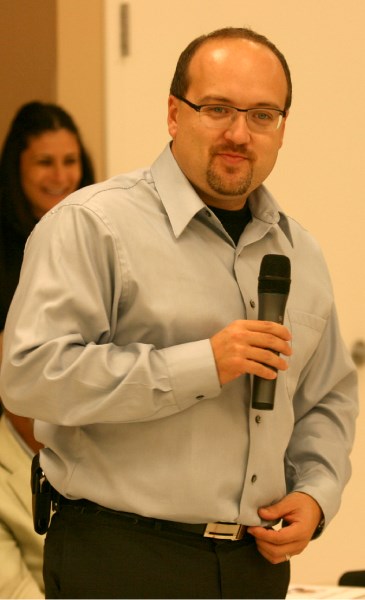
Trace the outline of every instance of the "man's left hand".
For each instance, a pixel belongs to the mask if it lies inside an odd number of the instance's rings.
[[[289,560],[291,556],[301,553],[308,544],[312,537],[323,516],[322,510],[318,504],[310,495],[299,492],[293,492],[285,497],[277,503],[265,508],[260,508],[258,512],[261,518],[268,521],[283,519],[286,525],[279,530],[269,529],[259,526],[253,526],[248,528],[248,532],[255,537],[258,550],[267,560],[274,564]]]

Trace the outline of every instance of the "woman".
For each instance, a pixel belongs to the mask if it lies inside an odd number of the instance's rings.
[[[83,144],[77,128],[72,118],[67,112],[57,105],[32,102],[22,106],[15,116],[3,146],[0,161],[0,331],[3,331],[7,312],[17,284],[26,240],[37,221],[51,208],[69,194],[79,188],[94,182],[93,166]]]
[[[70,115],[57,105],[32,102],[20,108],[15,117],[5,140],[0,159],[0,364],[1,360],[2,334],[8,309],[18,282],[26,239],[37,222],[47,211],[76,189],[94,182],[93,168],[76,126]],[[44,598],[44,588],[42,574],[43,552],[43,538],[34,532],[31,511],[30,468],[32,457],[39,449],[40,445],[33,436],[33,424],[31,420],[5,411],[0,418],[0,598]]]

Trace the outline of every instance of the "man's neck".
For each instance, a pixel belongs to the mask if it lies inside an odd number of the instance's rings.
[[[245,203],[244,206],[236,210],[231,210],[224,208],[210,206],[211,209],[215,214],[227,232],[235,243],[237,245],[239,240],[246,226],[251,219],[251,212],[248,203]]]

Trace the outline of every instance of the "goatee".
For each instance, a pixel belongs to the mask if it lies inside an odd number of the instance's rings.
[[[213,164],[213,157],[208,165],[207,174],[207,182],[210,188],[221,195],[232,196],[238,196],[245,195],[250,188],[253,176],[252,166],[250,162],[248,172],[238,178],[234,176],[238,170],[233,167],[226,167],[226,175],[218,173]]]

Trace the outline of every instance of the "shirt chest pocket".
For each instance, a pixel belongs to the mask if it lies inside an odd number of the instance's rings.
[[[293,353],[289,360],[289,367],[286,373],[286,380],[287,390],[291,400],[296,389],[302,372],[315,352],[328,320],[321,316],[292,309],[289,309],[287,315],[289,328],[292,334],[292,345]]]

